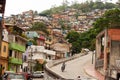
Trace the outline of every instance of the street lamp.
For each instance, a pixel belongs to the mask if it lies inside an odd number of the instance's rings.
[[[35,46],[34,48],[32,44],[30,47],[29,45],[30,53],[30,71],[32,74],[33,68],[33,61],[32,56],[33,58],[33,53],[37,52],[37,48]]]
[[[30,46],[32,45],[28,46],[29,55],[28,53],[29,57],[28,60],[29,58],[28,62],[29,68],[29,72],[32,73],[32,60],[33,52],[33,48]]]
[[[94,60],[94,54],[96,53],[95,49],[92,53],[92,65]]]
[[[32,49],[30,45],[31,50],[30,61],[30,71],[32,74],[32,61],[33,51],[33,47]]]

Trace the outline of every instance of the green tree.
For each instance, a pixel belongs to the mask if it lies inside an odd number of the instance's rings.
[[[94,28],[96,31],[98,33],[104,29],[107,28],[119,28],[120,26],[119,27],[120,21],[120,9],[112,9],[107,11],[106,11],[104,15],[100,18],[93,24]]]
[[[73,54],[75,54],[80,52],[81,48],[81,46],[79,42],[79,36],[80,36],[78,32],[74,31],[72,31],[68,33],[66,37],[67,40],[68,38],[68,42],[71,43],[72,43],[72,49],[71,47],[72,53]]]
[[[80,10],[83,12],[89,12],[95,9],[107,9],[118,8],[116,7],[120,8],[120,6],[112,3],[106,3],[108,2],[105,3],[96,1],[96,2],[91,1],[89,2],[87,1],[83,3],[78,3],[77,1],[73,1],[72,5],[69,6],[69,4],[67,0],[65,0],[62,4],[62,5],[57,7],[55,6],[48,10],[46,10],[40,13],[40,14],[48,16],[51,16],[53,14],[60,13],[66,10],[67,9],[71,8],[75,9],[79,11]]]
[[[52,14],[52,10],[50,9],[46,10],[45,10],[38,14],[41,16],[49,16],[47,15],[51,16]]]
[[[80,52],[81,50],[81,46],[79,42],[76,41],[72,43],[72,54],[75,54]]]
[[[30,30],[37,31],[42,31],[47,34],[49,34],[49,32],[47,30],[47,26],[42,22],[35,22],[32,27],[31,29],[30,27]]]
[[[34,67],[34,71],[42,71],[42,64],[40,64],[37,60],[36,63]]]
[[[79,33],[75,31],[72,31],[68,33],[66,37],[68,40],[68,42],[72,43],[77,41],[79,37]]]
[[[90,43],[89,49],[94,50],[95,48],[95,39],[98,33],[99,33],[103,30],[107,28],[109,29],[110,28],[120,28],[119,24],[120,26],[120,9],[112,9],[107,11],[106,11],[104,15],[100,18],[93,24],[93,28],[91,29],[87,32],[85,33],[88,34]]]
[[[35,70],[33,71],[43,71],[43,68],[46,63],[46,62],[45,60],[43,64],[38,63],[40,62],[36,60],[36,63],[33,69]]]
[[[72,42],[72,48],[73,52],[80,52],[78,51],[82,49],[80,48],[90,48],[88,49],[93,50],[95,49],[96,37],[98,34],[99,33],[103,30],[107,28],[109,29],[110,28],[120,28],[119,24],[120,26],[120,9],[112,9],[107,11],[106,11],[104,15],[100,18],[96,20],[97,21],[93,24],[93,28],[90,29],[90,30],[80,34],[74,31],[69,32],[66,38],[70,40],[68,40],[71,44]]]

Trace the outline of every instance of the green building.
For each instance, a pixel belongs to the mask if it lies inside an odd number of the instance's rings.
[[[9,35],[8,39],[9,37],[9,54],[8,69],[9,71],[20,72],[22,71],[22,62],[23,64],[22,59],[23,53],[25,52],[25,48],[27,41],[27,39],[23,37],[22,37],[24,33],[24,30],[20,28],[15,25],[10,24],[6,24],[6,27],[9,32],[8,37]]]

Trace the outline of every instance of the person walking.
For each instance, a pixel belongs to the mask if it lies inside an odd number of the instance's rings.
[[[66,65],[64,61],[61,67],[61,71],[64,72]]]
[[[79,76],[78,75],[77,80],[81,80],[81,77]]]
[[[82,80],[81,77],[82,76],[78,76],[73,80]]]

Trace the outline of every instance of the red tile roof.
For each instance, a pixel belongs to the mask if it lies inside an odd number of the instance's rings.
[[[39,36],[40,41],[41,40],[45,40],[45,37],[43,36]]]

